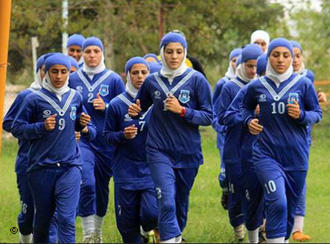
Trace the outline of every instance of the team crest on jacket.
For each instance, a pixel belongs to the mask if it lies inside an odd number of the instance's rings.
[[[78,86],[77,85],[76,90],[82,94],[83,92],[83,87],[82,86]]]
[[[188,90],[181,90],[178,99],[181,103],[186,103],[190,101],[190,91]]]
[[[124,119],[125,123],[126,122],[132,121],[132,118],[128,115],[130,114],[125,114]]]
[[[266,97],[267,99],[266,94],[261,94],[259,97],[259,102],[266,102]]]
[[[161,94],[160,91],[156,90],[155,92],[154,90],[154,98],[156,99],[160,99],[161,98]]]
[[[49,110],[44,110],[43,113],[43,118],[47,118],[51,115],[51,111]]]
[[[107,96],[109,93],[109,86],[107,85],[101,85],[99,91],[100,95],[103,96]]]
[[[72,120],[76,120],[76,112],[77,110],[75,106],[72,106],[71,108],[70,117]]]

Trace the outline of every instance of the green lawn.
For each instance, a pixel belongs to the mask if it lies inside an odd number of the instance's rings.
[[[190,201],[190,208],[188,222],[184,235],[188,242],[234,242],[231,226],[228,221],[227,213],[222,208],[220,204],[220,198],[221,192],[219,187],[217,178],[219,171],[219,157],[215,142],[216,138],[214,133],[211,128],[202,128],[203,142],[203,151],[205,159],[205,164],[201,167],[192,191]],[[327,242],[329,238],[327,230],[330,230],[330,221],[327,220],[330,216],[330,188],[329,184],[330,172],[330,117],[327,111],[325,111],[322,123],[314,128],[313,137],[313,145],[310,158],[310,168],[307,181],[308,185],[307,198],[307,216],[305,222],[305,232],[311,235],[313,242]],[[6,139],[3,144],[3,156],[1,160],[0,167],[1,176],[0,179],[0,242],[18,242],[18,234],[15,235],[10,233],[10,228],[16,226],[16,219],[20,209],[16,184],[16,177],[14,171],[14,164],[17,147],[15,141]],[[104,228],[104,241],[109,242],[121,242],[120,236],[115,224],[113,197],[113,186],[111,182],[111,194],[108,215],[106,216]],[[81,242],[81,224],[79,218],[77,221],[77,242]]]

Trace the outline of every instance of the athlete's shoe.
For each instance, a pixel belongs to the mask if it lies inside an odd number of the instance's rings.
[[[308,241],[310,240],[310,236],[302,233],[301,231],[297,231],[293,233],[292,236],[292,237],[294,241],[298,241],[303,242]]]
[[[154,230],[150,230],[152,231],[147,232],[146,231],[144,235],[141,235],[143,239],[143,243],[157,243],[155,234]]]
[[[240,242],[242,242],[244,240],[245,234],[245,228],[244,224],[241,224],[241,225],[234,227],[234,234],[236,239]]]
[[[265,230],[263,229],[265,228],[259,228],[259,242],[257,243],[267,243],[266,234]]]
[[[102,233],[95,233],[93,237],[93,243],[102,243]]]
[[[92,235],[87,235],[89,236],[84,236],[83,239],[83,243],[94,243],[94,236]]]

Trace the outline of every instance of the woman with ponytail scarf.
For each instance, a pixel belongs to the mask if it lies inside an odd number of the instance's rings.
[[[252,135],[258,135],[258,139],[254,146],[253,155],[253,160],[256,174],[260,183],[263,187],[264,193],[266,217],[266,235],[268,243],[280,243],[287,242],[291,234],[298,198],[303,190],[308,167],[308,159],[309,151],[307,126],[321,121],[322,114],[312,82],[307,78],[294,74],[292,64],[294,55],[291,43],[283,38],[277,38],[270,43],[267,54],[267,64],[265,76],[253,81],[248,87],[242,102],[241,107],[243,120]],[[259,117],[255,119],[254,110],[258,103],[260,107]]]
[[[155,188],[147,162],[145,150],[145,144],[148,128],[149,119],[152,107],[143,115],[138,119],[133,119],[128,116],[128,106],[133,103],[139,89],[142,85],[145,79],[149,74],[149,66],[147,61],[140,57],[133,57],[127,61],[125,68],[126,78],[127,78],[126,91],[118,96],[110,102],[106,117],[104,133],[107,142],[115,147],[113,163],[113,170],[115,186],[115,203],[117,227],[122,236],[123,243],[141,243],[140,225],[145,233],[157,228],[158,209]]]
[[[91,141],[86,138],[82,138],[79,142],[81,150],[83,164],[82,171],[82,181],[80,198],[78,215],[82,217],[83,233],[83,241],[88,242],[93,241],[98,242],[102,242],[102,228],[104,217],[106,213],[108,205],[109,189],[109,182],[112,175],[112,159],[114,147],[106,143],[103,136],[103,131],[106,107],[112,99],[124,91],[124,85],[119,75],[105,67],[104,58],[104,47],[102,41],[96,37],[89,37],[83,43],[83,51],[84,65],[76,72],[71,74],[70,79],[70,86],[80,92],[83,98],[83,102],[87,112],[91,115],[93,124],[95,125],[97,132],[96,138]]]
[[[199,130],[200,125],[206,126],[211,124],[213,118],[211,90],[207,81],[202,74],[187,67],[185,61],[187,50],[187,42],[181,34],[171,32],[163,36],[160,45],[160,54],[162,61],[162,67],[160,71],[147,77],[137,95],[135,103],[129,107],[129,115],[133,117],[139,117],[153,105],[150,117],[146,145],[147,159],[156,188],[159,210],[158,224],[161,242],[178,243],[182,240],[182,232],[186,226],[189,203],[189,194],[200,165],[204,162],[201,150],[201,141]]]

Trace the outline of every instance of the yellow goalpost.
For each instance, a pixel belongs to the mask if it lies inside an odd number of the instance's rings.
[[[7,69],[8,50],[9,40],[10,26],[11,4],[11,0],[0,0],[0,124],[1,122],[0,131],[0,154],[1,156],[2,144],[2,125],[4,109],[5,90],[6,80]]]

